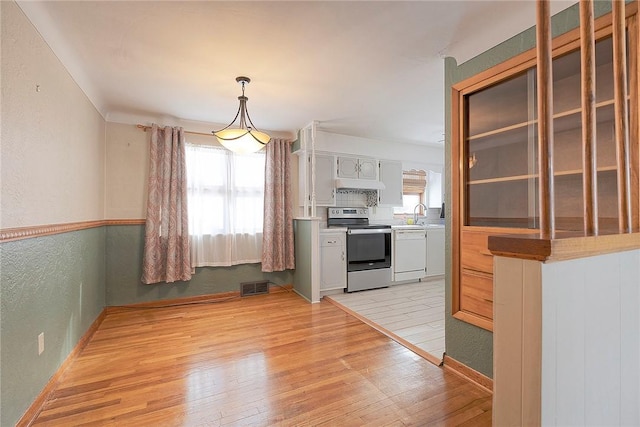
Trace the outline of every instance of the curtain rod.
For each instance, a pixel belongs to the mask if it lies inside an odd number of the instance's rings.
[[[184,133],[195,135],[199,135],[212,137],[216,136],[212,133],[208,133],[191,131],[184,130]],[[137,124],[136,127],[146,132],[147,130],[152,128],[152,126]]]
[[[206,136],[210,137],[214,137],[216,136],[212,133],[208,133],[192,131],[184,130],[184,133],[188,134]],[[141,124],[137,124],[136,127],[146,132],[147,130],[152,128],[152,126],[143,125]],[[293,142],[293,140],[288,140],[289,144]]]

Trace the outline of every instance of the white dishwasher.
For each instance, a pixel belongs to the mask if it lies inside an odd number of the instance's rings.
[[[410,228],[406,229],[394,229],[394,242],[393,261],[394,281],[416,280],[425,277],[426,259],[426,236],[424,228]]]

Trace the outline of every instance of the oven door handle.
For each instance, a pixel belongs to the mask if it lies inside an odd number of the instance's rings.
[[[348,230],[347,234],[389,234],[393,231],[389,228],[383,228],[381,229],[352,229]]]

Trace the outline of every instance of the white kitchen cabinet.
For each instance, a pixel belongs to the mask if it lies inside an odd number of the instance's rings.
[[[445,274],[445,231],[444,227],[440,228],[433,227],[435,228],[428,228],[426,233],[427,237],[426,252],[426,276],[437,276]]]
[[[347,282],[346,249],[346,236],[345,232],[336,232],[328,233],[321,233],[320,240],[320,260],[321,264],[320,279],[320,291],[346,288]]]
[[[344,157],[340,156],[337,161],[338,167],[337,176],[340,178],[367,179],[376,180],[378,177],[377,173],[378,164],[377,160],[366,158]]]
[[[316,206],[335,206],[336,201],[335,196],[335,156],[326,154],[315,154],[315,184]],[[312,193],[312,184],[311,153],[300,157],[301,161],[299,171],[306,171],[305,174],[300,173],[299,195],[299,204],[303,205],[305,198],[310,202]]]
[[[334,156],[328,155],[320,155],[316,154],[315,170],[316,174],[315,186],[316,200],[316,205],[323,206],[335,206],[335,179]]]
[[[403,171],[401,162],[395,161],[380,160],[379,165],[379,179],[384,185],[386,187],[378,192],[380,206],[403,206],[403,188],[402,177]]]

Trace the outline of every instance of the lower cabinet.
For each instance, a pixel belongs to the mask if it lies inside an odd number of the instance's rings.
[[[460,309],[460,310],[482,316],[488,319],[493,319],[493,275],[471,270],[463,270],[461,274]]]
[[[490,231],[477,228],[473,230],[464,229],[461,235],[461,249],[459,281],[458,307],[459,311],[454,313],[454,317],[464,320],[474,319],[474,324],[492,331],[493,311],[493,257],[488,248],[488,239]]]
[[[334,233],[320,233],[320,260],[321,264],[320,279],[320,291],[328,290],[341,289],[345,289],[347,284],[346,247],[346,236],[345,232],[338,232]]]
[[[429,228],[426,232],[427,239],[426,248],[426,277],[445,275],[445,228]]]

